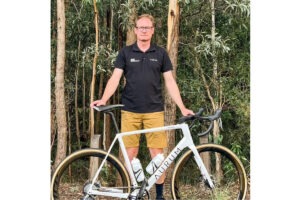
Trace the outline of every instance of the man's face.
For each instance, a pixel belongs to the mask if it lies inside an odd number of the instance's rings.
[[[145,42],[148,41],[150,41],[154,32],[154,28],[152,23],[151,20],[145,17],[144,17],[140,19],[136,22],[136,26],[134,30],[134,31],[137,37],[137,40]]]

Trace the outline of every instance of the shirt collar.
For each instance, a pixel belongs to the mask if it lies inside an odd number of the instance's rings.
[[[152,43],[150,44],[150,48],[144,53],[149,52],[154,52],[156,49],[156,45]],[[137,45],[137,43],[136,41],[133,45],[133,51],[142,52]]]

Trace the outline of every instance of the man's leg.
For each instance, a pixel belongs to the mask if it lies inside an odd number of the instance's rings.
[[[134,113],[126,111],[121,111],[121,132],[126,132],[130,131],[139,130],[142,128],[142,122],[141,115],[137,113]],[[139,148],[139,141],[140,135],[132,135],[128,136],[123,136],[123,140],[130,162],[131,162],[134,157],[137,157]]]
[[[163,148],[149,148],[150,153],[152,160],[157,154],[162,153],[163,155]],[[165,177],[166,176],[165,171],[160,178],[156,181],[156,184],[160,184],[164,183]]]
[[[147,145],[149,149],[151,157],[152,158],[154,158],[157,154],[162,153],[163,155],[163,150],[167,145],[167,135],[165,131],[160,132],[150,133],[146,134],[147,141]],[[156,112],[154,113],[150,113],[145,117],[143,122],[144,128],[164,127],[164,112]],[[164,172],[161,177],[156,181],[156,199],[158,200],[162,200],[164,199],[163,194],[163,186],[166,174]]]
[[[166,175],[165,171],[158,180],[157,179],[155,186],[156,184],[156,200],[164,200],[163,190],[164,182]],[[149,149],[151,156],[152,160],[157,154],[162,153],[163,155],[163,148],[149,148]]]

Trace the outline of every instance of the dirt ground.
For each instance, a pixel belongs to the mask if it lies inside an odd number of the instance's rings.
[[[81,188],[75,185],[73,185],[67,184],[69,185],[65,185],[61,186],[61,193],[66,193],[63,191],[71,191],[72,195],[69,195],[59,199],[62,200],[77,200],[81,198],[82,192]],[[166,200],[170,200],[172,199],[171,196],[170,186],[168,185],[164,185],[164,195]],[[155,199],[155,187],[153,187],[150,191],[150,199],[153,200]],[[250,181],[248,181],[248,186],[246,198],[245,200],[250,200]],[[199,194],[199,198],[197,197],[198,195],[195,194],[195,199],[202,199],[201,198],[201,191],[196,192]],[[98,200],[102,199],[104,200],[117,199],[115,198],[97,198],[99,197],[95,198]],[[189,188],[186,189],[182,191],[192,192],[189,189]],[[185,199],[183,195],[181,199]],[[224,199],[219,199],[222,200]]]
[[[164,196],[166,200],[172,200],[171,195],[170,186],[164,186]],[[250,182],[248,182],[247,191],[246,197],[245,200],[250,200]],[[150,194],[151,200],[155,200],[155,187],[154,187],[150,190]],[[190,200],[186,198],[184,198],[184,195],[181,199],[185,199]],[[187,191],[189,190],[187,189],[186,189]],[[202,198],[197,198],[200,199]],[[220,200],[222,200],[221,198]]]

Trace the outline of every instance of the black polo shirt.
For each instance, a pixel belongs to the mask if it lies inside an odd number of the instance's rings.
[[[122,93],[122,104],[126,105],[122,108],[127,111],[139,113],[146,113],[162,111],[164,110],[164,104],[162,92],[161,74],[165,72],[169,71],[173,69],[170,59],[166,51],[162,48],[152,43],[150,47],[146,52],[142,52],[135,42],[135,44],[122,48],[119,53],[116,59],[115,67],[123,70],[126,80],[126,84],[124,89]]]

